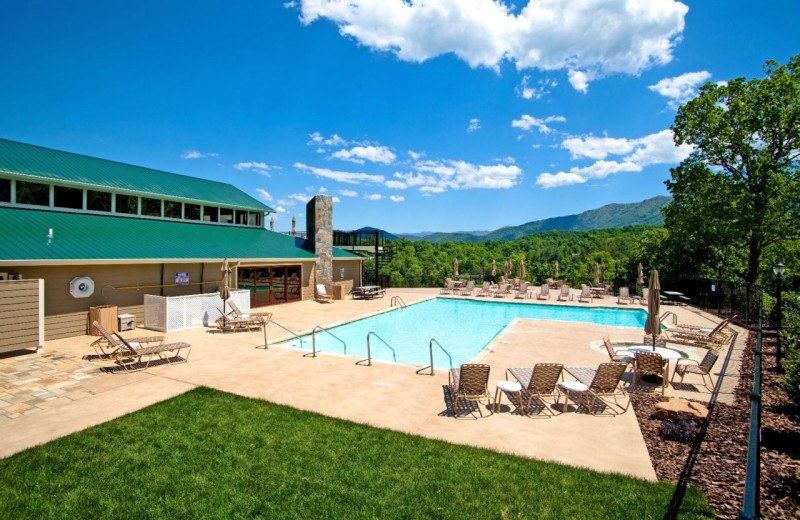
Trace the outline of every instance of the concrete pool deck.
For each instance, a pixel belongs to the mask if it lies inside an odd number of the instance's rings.
[[[63,375],[81,369],[82,378],[72,383],[64,378],[50,386],[33,386],[33,391],[70,393],[73,384],[80,387],[72,396],[48,397],[21,414],[0,422],[0,456],[8,456],[21,450],[112,419],[201,386],[252,397],[378,427],[606,472],[622,473],[649,480],[656,478],[633,410],[614,416],[595,416],[573,412],[524,417],[510,411],[506,397],[499,414],[466,414],[456,421],[449,412],[446,401],[447,367],[437,368],[434,376],[417,374],[418,366],[376,362],[370,367],[354,365],[356,358],[323,353],[316,358],[304,357],[304,351],[272,345],[290,336],[272,325],[268,328],[270,349],[257,349],[265,337],[259,332],[219,334],[206,329],[193,329],[166,334],[168,341],[186,341],[193,346],[188,363],[169,366],[154,366],[144,372],[130,373],[87,372],[82,357],[93,352],[88,345],[95,337],[85,336],[47,342],[41,351],[0,359],[0,384],[10,388],[16,364],[56,353],[75,362],[59,361]],[[597,343],[604,335],[614,340],[641,341],[642,330],[586,324],[524,319],[516,319],[503,330],[477,358],[491,365],[490,390],[493,395],[497,381],[505,380],[505,368],[532,365],[538,362],[558,362],[568,366],[595,367],[609,358]],[[365,301],[349,299],[328,304],[305,301],[272,307],[273,320],[298,333],[309,332],[316,325],[328,326],[389,309],[391,296],[401,296],[407,305],[438,295],[438,289],[390,289],[385,298]],[[739,334],[719,399],[730,400],[745,334]],[[709,393],[695,376],[680,390],[671,385],[665,393],[707,401]],[[668,307],[678,315],[679,323],[708,324],[719,320],[690,307]],[[574,305],[616,306],[616,298],[608,297],[589,304],[565,303]],[[694,359],[703,354],[675,345]],[[152,335],[152,331],[139,330],[126,336]],[[721,359],[714,368],[715,379],[723,365]],[[25,385],[37,385],[34,373]],[[652,387],[641,387],[633,391],[654,391]],[[59,372],[54,368],[48,376],[52,380]],[[110,362],[98,362],[97,367],[110,366]]]

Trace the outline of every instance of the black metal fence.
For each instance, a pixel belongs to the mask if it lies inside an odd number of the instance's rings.
[[[690,277],[683,277],[677,283],[677,290],[690,298],[692,305],[722,317],[729,317],[736,316],[735,322],[749,330],[755,329],[759,319],[759,310],[762,299],[762,286],[746,283]]]

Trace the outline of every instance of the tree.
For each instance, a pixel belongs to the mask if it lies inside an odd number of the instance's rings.
[[[740,77],[725,84],[706,83],[697,97],[680,107],[672,127],[676,145],[691,144],[696,148],[689,158],[672,170],[672,179],[665,183],[675,199],[665,208],[665,224],[674,240],[681,240],[686,249],[699,248],[705,257],[722,256],[732,251],[742,251],[745,255],[743,279],[752,283],[757,282],[762,254],[770,246],[800,237],[800,194],[798,157],[800,153],[800,54],[783,65],[769,60],[764,66],[765,78],[746,80]],[[702,240],[708,245],[703,251]]]

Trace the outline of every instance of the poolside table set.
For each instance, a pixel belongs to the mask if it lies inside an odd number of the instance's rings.
[[[379,286],[375,285],[370,285],[366,286],[362,286],[356,287],[352,290],[352,294],[354,299],[373,299],[377,297],[381,297],[382,298],[385,294],[385,290]]]

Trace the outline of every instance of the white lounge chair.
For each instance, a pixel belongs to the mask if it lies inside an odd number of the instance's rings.
[[[578,299],[578,302],[584,302],[584,299],[586,303],[590,302],[592,297],[591,290],[586,284],[582,284],[581,287],[581,292]]]
[[[633,303],[633,298],[630,296],[628,287],[620,287],[619,290],[618,300],[618,304],[622,304]]]
[[[560,287],[560,291],[557,300],[560,301],[570,301],[572,300],[572,296],[570,292],[570,289],[568,285],[563,285]]]
[[[483,282],[482,286],[477,295],[478,296],[489,296],[490,294],[491,283],[489,282]]]
[[[322,302],[328,302],[333,303],[334,299],[332,295],[328,295],[324,284],[316,284],[316,300]]]
[[[517,290],[517,294],[515,296],[516,299],[523,299],[527,297],[528,289],[529,285],[528,282],[521,282]]]
[[[538,299],[542,300],[547,299],[548,301],[550,297],[549,292],[549,288],[550,288],[548,284],[542,284],[541,289],[537,298]]]

